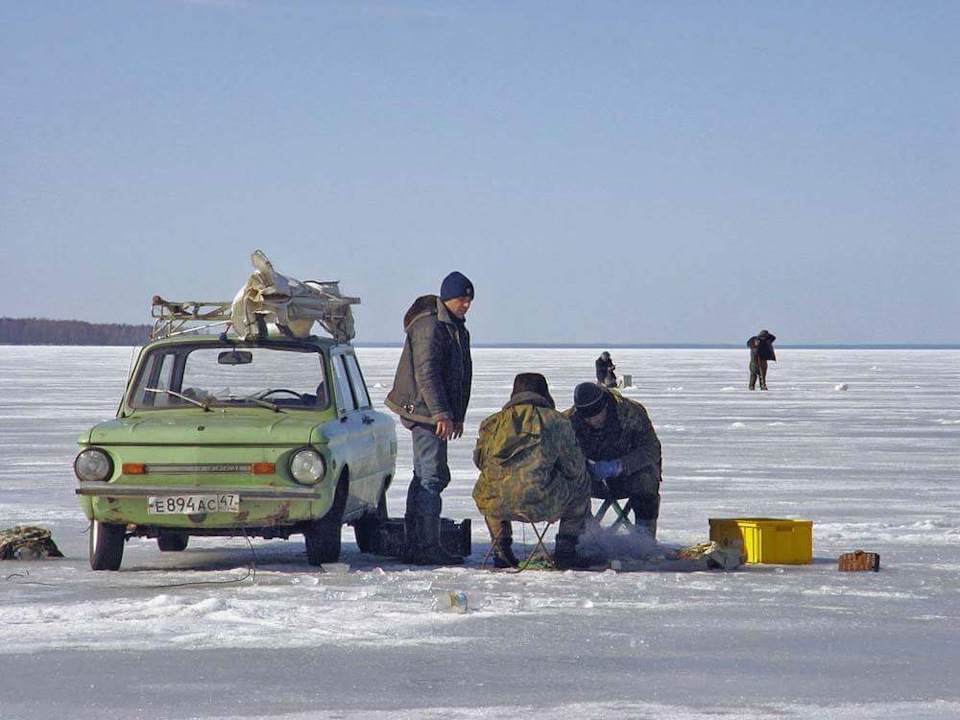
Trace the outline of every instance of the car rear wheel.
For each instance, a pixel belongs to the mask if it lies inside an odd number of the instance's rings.
[[[185,550],[189,541],[189,535],[183,533],[171,532],[162,532],[158,534],[157,541],[159,550],[163,552],[179,552]]]
[[[109,524],[94,520],[91,524],[89,543],[89,556],[91,568],[97,571],[104,570],[115,571],[120,569],[124,549],[125,525]]]
[[[341,539],[342,519],[347,497],[347,481],[344,477],[338,485],[333,505],[325,516],[321,519],[307,522],[304,527],[304,534],[308,563],[313,566],[319,566],[325,563],[336,563],[339,559],[341,548]]]
[[[380,523],[388,518],[388,512],[386,502],[386,491],[384,491],[373,514],[364,517],[354,523],[354,529],[356,541],[358,548],[361,552],[368,553],[373,552],[375,545],[377,528]]]

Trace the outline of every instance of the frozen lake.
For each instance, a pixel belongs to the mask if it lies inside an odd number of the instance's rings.
[[[194,538],[184,554],[160,554],[152,540],[130,540],[120,573],[93,573],[88,567],[86,523],[74,494],[72,463],[80,431],[114,414],[132,358],[132,348],[0,347],[0,528],[33,523],[50,528],[66,559],[0,563],[0,718],[445,718],[492,717],[715,718],[956,718],[960,711],[960,351],[778,349],[779,363],[771,364],[768,393],[747,391],[747,350],[615,350],[618,372],[632,375],[634,386],[623,392],[646,405],[665,450],[659,540],[671,547],[707,540],[710,517],[781,517],[813,520],[814,562],[806,566],[749,566],[730,572],[526,572],[513,576],[478,569],[489,541],[470,495],[476,475],[471,458],[478,423],[506,402],[515,372],[543,371],[560,408],[569,405],[575,383],[592,379],[596,349],[476,349],[473,399],[464,438],[451,446],[452,485],[445,494],[444,516],[474,519],[474,553],[467,568],[423,569],[361,555],[346,528],[342,562],[321,572],[307,565],[302,541],[253,541]],[[367,383],[379,408],[392,380],[399,349],[359,348]],[[400,453],[389,511],[399,515],[411,466],[409,435],[399,427]],[[836,557],[858,548],[881,553],[880,573],[838,573]],[[438,611],[434,599],[452,589],[465,591],[475,609],[462,616]]]

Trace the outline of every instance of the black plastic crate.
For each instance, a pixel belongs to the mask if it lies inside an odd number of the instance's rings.
[[[405,524],[403,519],[387,519],[379,522],[374,535],[373,554],[391,557],[401,557],[405,543]],[[466,519],[458,522],[447,518],[441,518],[441,544],[447,552],[464,556],[469,556],[472,552],[471,527],[471,519]]]

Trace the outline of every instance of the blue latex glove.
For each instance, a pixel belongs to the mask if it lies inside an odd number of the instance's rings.
[[[587,460],[587,470],[591,477],[596,480],[605,480],[609,478],[619,476],[622,472],[622,465],[619,460],[599,461],[593,461]]]

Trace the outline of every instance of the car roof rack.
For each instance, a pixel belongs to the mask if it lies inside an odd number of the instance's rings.
[[[188,333],[209,333],[217,327],[224,327],[223,334],[233,333],[245,341],[263,339],[276,332],[287,338],[305,338],[310,336],[314,323],[318,323],[339,343],[349,342],[356,335],[351,306],[361,302],[360,298],[341,295],[338,281],[299,281],[276,272],[264,254],[258,249],[250,257],[255,269],[232,301],[168,301],[157,295],[152,298],[151,315],[155,320],[150,340]]]

